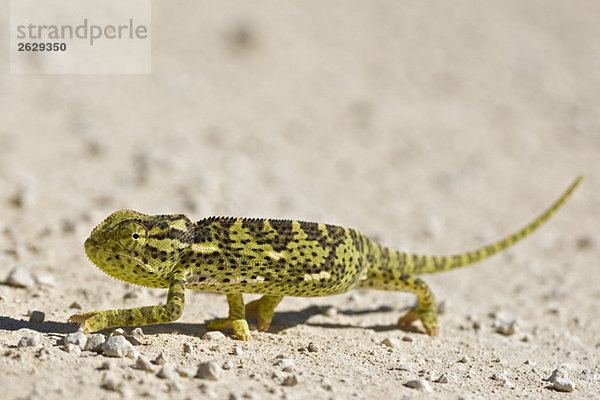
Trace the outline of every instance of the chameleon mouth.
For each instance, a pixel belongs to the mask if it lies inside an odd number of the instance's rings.
[[[84,246],[87,258],[97,267],[110,275],[114,275],[109,272],[115,269],[108,264],[109,262],[123,265],[125,260],[130,261],[133,265],[127,266],[130,268],[134,268],[138,267],[149,273],[153,273],[154,272],[141,258],[122,252],[115,251],[112,247],[104,245],[101,243],[94,240],[90,237],[84,242]],[[109,268],[103,268],[104,264]]]

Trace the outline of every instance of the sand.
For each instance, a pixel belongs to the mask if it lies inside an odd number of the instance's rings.
[[[8,47],[2,53],[0,90],[0,281],[19,267],[28,287],[0,284],[0,397],[8,399],[121,398],[316,399],[451,398],[598,398],[600,391],[599,255],[600,161],[600,8],[596,2],[361,2],[187,2],[153,2],[152,75],[10,75]],[[415,301],[406,293],[356,291],[325,298],[285,298],[268,333],[255,332],[251,342],[239,342],[230,336],[206,339],[206,321],[227,315],[225,296],[188,291],[184,313],[179,321],[145,328],[133,349],[151,362],[161,353],[168,363],[139,370],[133,357],[116,358],[63,346],[64,337],[78,329],[66,319],[75,312],[158,304],[166,300],[165,290],[140,288],[110,278],[87,261],[82,244],[93,227],[114,210],[129,208],[148,213],[186,213],[192,220],[218,215],[303,219],[349,226],[398,249],[425,254],[448,254],[476,248],[520,228],[553,202],[580,173],[587,177],[563,209],[534,235],[507,251],[478,264],[442,274],[424,276],[442,305],[439,337],[428,337],[418,325],[401,329],[394,323]],[[572,393],[558,392],[547,379],[557,367],[574,386]],[[200,363],[214,360],[217,380],[194,377]],[[34,333],[33,346],[17,347],[21,339]],[[8,22],[8,1],[0,13]],[[418,379],[418,390],[404,385]]]

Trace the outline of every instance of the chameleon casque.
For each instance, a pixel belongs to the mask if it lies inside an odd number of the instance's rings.
[[[114,212],[94,229],[84,245],[89,259],[104,272],[118,279],[143,286],[168,289],[167,304],[126,309],[90,312],[73,315],[70,321],[79,323],[84,332],[96,331],[111,327],[155,324],[177,320],[182,315],[185,289],[225,293],[229,306],[229,318],[211,321],[208,325],[209,330],[233,329],[237,338],[248,341],[251,337],[247,319],[256,318],[259,331],[268,331],[276,307],[284,296],[312,297],[339,294],[352,289],[372,289],[410,292],[416,295],[417,305],[399,320],[398,324],[409,324],[420,319],[427,334],[436,336],[439,331],[436,313],[435,297],[425,282],[412,275],[444,271],[470,264],[488,257],[508,247],[533,232],[561,207],[584,177],[580,176],[553,205],[532,222],[512,235],[471,252],[447,256],[418,255],[396,251],[381,245],[352,229],[319,223],[286,220],[210,217],[193,223],[184,215],[159,215],[151,216],[128,210]],[[263,294],[261,298],[244,305],[242,293]]]

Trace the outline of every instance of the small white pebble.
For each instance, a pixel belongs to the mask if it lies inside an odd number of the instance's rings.
[[[81,354],[81,349],[78,345],[70,343],[63,345],[63,350],[67,352],[72,354],[79,355]]]
[[[17,266],[10,271],[6,279],[6,283],[11,286],[15,287],[19,287],[30,288],[36,285],[29,268],[25,266]]]
[[[168,364],[164,364],[157,374],[157,378],[158,377],[163,379],[174,380],[179,376],[175,370],[171,365],[167,363]]]
[[[124,357],[129,355],[133,355],[134,351],[133,345],[122,336],[112,336],[107,338],[105,342],[102,345],[103,352],[105,356],[112,357]]]
[[[40,345],[41,343],[41,339],[39,334],[37,333],[30,333],[22,336],[17,345],[17,347],[35,347]]]
[[[550,377],[545,380],[549,382],[553,382],[557,379],[560,378],[569,379],[568,369],[566,365],[562,364],[552,372]]]
[[[222,369],[227,370],[232,369],[234,365],[233,364],[231,361],[225,361],[222,366]]]
[[[155,369],[153,365],[151,363],[145,356],[141,355],[139,355],[136,359],[134,366],[135,369],[137,369],[153,373]]]
[[[45,319],[45,313],[40,311],[34,310],[30,312],[29,321],[35,323],[43,323]]]
[[[570,380],[568,378],[558,377],[554,380],[552,387],[555,390],[562,392],[570,392],[574,391],[575,387],[574,383]]]
[[[310,342],[307,347],[308,351],[311,352],[317,352],[319,351],[319,347],[315,344],[316,343]]]
[[[179,366],[176,368],[176,372],[182,377],[192,377],[195,375],[195,371],[192,368],[184,366]]]
[[[110,334],[111,337],[116,336],[122,336],[126,334],[122,328],[116,328],[118,329],[114,329]]]
[[[429,383],[424,379],[415,379],[417,380],[412,380],[405,383],[404,382],[404,386],[414,389],[422,390],[426,392],[430,392],[433,390],[432,389]]]
[[[98,353],[102,352],[102,344],[105,342],[106,338],[103,334],[97,333],[93,333],[95,334],[90,334],[87,338],[87,340],[83,349],[83,350],[88,351],[93,351]]]
[[[516,333],[517,329],[517,325],[518,326],[516,321],[512,321],[510,322],[503,322],[499,323],[496,327],[496,332],[501,334],[505,336],[510,336]]]
[[[285,371],[291,370],[294,366],[295,364],[293,360],[288,358],[280,358],[282,359],[278,359],[275,363],[275,367],[276,366],[280,367]]]
[[[435,381],[438,383],[449,383],[450,381],[450,376],[448,373],[444,373]]]
[[[82,350],[84,349],[87,341],[87,337],[82,332],[78,331],[76,332],[67,334],[64,339],[63,342],[64,345],[73,344],[77,346]]]
[[[338,309],[332,306],[330,307],[329,307],[322,313],[325,315],[329,317],[333,317],[337,315],[338,313]]]
[[[202,339],[212,341],[220,340],[225,338],[226,337],[222,332],[218,331],[207,331],[202,337]]]
[[[221,370],[216,362],[212,361],[206,361],[208,362],[203,362],[199,364],[196,374],[196,377],[202,379],[212,380],[216,381],[220,379]]]
[[[469,357],[465,356],[464,356],[458,361],[461,363],[468,363],[470,361]]]
[[[33,276],[34,279],[38,284],[49,287],[54,287],[56,286],[56,282],[53,275],[48,274],[44,273],[34,273]]]
[[[236,356],[242,356],[244,353],[242,349],[240,347],[234,346],[232,350],[232,354]]]

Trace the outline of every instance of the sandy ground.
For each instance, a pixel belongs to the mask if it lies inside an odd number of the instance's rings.
[[[600,388],[600,267],[600,179],[597,174],[600,152],[600,8],[597,2],[401,2],[389,1],[217,2],[153,2],[153,74],[128,76],[10,75],[8,65],[8,1],[2,1],[0,109],[0,280],[19,266],[39,279],[23,288],[0,284],[0,397],[9,399],[120,398],[314,399],[487,398],[599,398]],[[82,244],[92,228],[113,210],[129,208],[148,213],[187,213],[192,220],[214,215],[273,217],[319,221],[354,227],[385,244],[414,253],[443,254],[472,249],[518,229],[544,209],[582,172],[587,178],[564,208],[533,236],[504,253],[475,266],[425,277],[444,306],[439,337],[424,336],[420,327],[401,329],[393,323],[415,300],[410,294],[360,291],[324,298],[285,298],[268,333],[255,332],[251,343],[231,339],[203,340],[207,320],[227,315],[224,296],[189,291],[183,317],[175,323],[146,327],[136,351],[152,360],[162,352],[171,367],[194,372],[201,362],[212,360],[222,367],[217,381],[181,376],[158,378],[155,373],[132,368],[135,360],[117,357],[109,370],[100,369],[107,356],[63,350],[62,338],[78,328],[65,322],[74,312],[157,304],[165,301],[166,291],[140,288],[111,279],[86,260]],[[561,364],[576,389],[571,393],[556,392],[545,379]],[[37,333],[41,343],[32,347],[16,347],[22,336]],[[428,380],[431,392],[403,386],[415,378]],[[513,335],[496,332],[506,320],[518,322]],[[44,323],[29,322],[32,310],[45,313]]]

